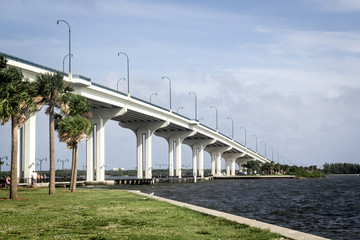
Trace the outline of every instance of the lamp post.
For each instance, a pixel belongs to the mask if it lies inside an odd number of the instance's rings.
[[[240,129],[244,129],[244,137],[245,141],[244,144],[245,142],[245,147],[247,147],[247,138],[246,134],[247,136],[245,127],[240,127]]]
[[[117,80],[117,92],[118,90],[119,81],[122,80],[126,81],[126,79],[125,78],[121,78]]]
[[[65,73],[64,70],[64,64],[66,57],[70,56],[69,55],[68,53],[63,59],[63,73]],[[71,54],[70,57],[73,57],[73,54]]]
[[[60,24],[58,23],[63,22],[67,24],[69,29],[69,54],[67,55],[71,56],[72,55],[71,52],[71,30],[70,26],[67,21],[63,20],[57,20],[57,24]],[[69,57],[69,79],[71,79],[71,57]]]
[[[38,158],[35,160],[39,161],[40,165],[39,163],[40,167],[40,173],[42,170],[42,161],[47,161],[47,158],[46,157],[41,159]]]
[[[227,121],[228,120],[230,119],[232,122],[232,140],[234,140],[234,130],[233,119],[231,117],[227,117]]]
[[[170,112],[172,112],[171,96],[171,81],[167,76],[163,76],[162,79],[168,79],[169,83],[169,89],[170,103]]]
[[[181,106],[177,108],[177,114],[179,110],[184,108]]]
[[[119,57],[121,54],[125,55],[125,56],[127,60],[127,82],[128,84],[127,83],[128,87],[128,96],[130,96],[129,85],[130,80],[129,79],[129,59],[128,55],[124,52],[119,52],[118,55]]]
[[[164,166],[166,167],[168,165],[164,163],[162,164],[156,164],[157,167],[158,165],[161,171],[161,167]]]
[[[164,166],[166,167],[168,165],[164,163],[162,164],[156,164],[156,166],[159,166],[160,172],[160,179],[161,177],[161,167]]]
[[[150,96],[150,104],[152,101],[152,96],[155,96],[153,95],[157,96],[157,93],[152,93]]]
[[[218,111],[216,107],[215,106],[211,106],[210,108],[214,108],[216,111],[216,130],[218,133]]]
[[[182,165],[182,167],[185,167],[185,177],[187,174],[187,170],[189,166],[190,168],[190,165]]]
[[[279,152],[275,151],[275,155],[276,153],[277,155],[278,162],[276,163],[279,163]]]
[[[3,160],[2,159],[8,160],[8,156],[3,156],[5,157],[0,157],[0,173],[1,171],[1,167],[2,163],[5,163],[1,161]]]
[[[267,157],[266,154],[266,143],[263,141],[260,142],[263,143],[264,143],[265,157],[266,158]]]
[[[271,161],[273,161],[273,149],[270,145],[269,148],[271,148],[272,152],[272,156]]]
[[[257,136],[256,135],[252,135],[254,138],[255,136],[256,142],[256,154],[258,152],[257,149]]]
[[[195,98],[195,121],[197,121],[197,97],[196,93],[192,92],[189,92],[189,95],[193,94]]]
[[[59,159],[58,158],[57,162],[62,162],[62,170],[64,170],[64,164],[65,162],[69,162],[69,159],[63,159],[65,160]]]

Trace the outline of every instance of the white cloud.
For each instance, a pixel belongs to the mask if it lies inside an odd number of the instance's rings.
[[[315,55],[315,53],[323,53],[330,52],[334,53],[339,52],[356,53],[360,53],[360,32],[351,31],[341,32],[319,31],[305,31],[281,29],[272,29],[259,26],[254,29],[257,32],[271,35],[276,38],[277,42],[276,44],[265,44],[269,52],[285,54],[294,53],[301,55]]]
[[[343,13],[354,12],[359,12],[360,10],[360,1],[356,0],[311,0],[309,1],[315,4],[317,9],[322,11],[333,12],[339,12]]]

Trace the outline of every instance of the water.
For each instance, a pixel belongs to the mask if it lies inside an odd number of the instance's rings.
[[[194,184],[190,183],[174,184],[158,184],[150,186],[140,186],[132,187],[147,193],[154,192],[155,195],[230,213],[241,216],[325,237],[333,239],[360,239],[360,177],[354,176],[331,176],[321,179],[251,180],[206,181]],[[128,188],[123,186],[116,186],[120,188]]]

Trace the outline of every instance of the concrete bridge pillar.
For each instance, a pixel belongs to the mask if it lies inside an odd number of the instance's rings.
[[[152,136],[154,132],[158,129],[165,127],[170,123],[166,122],[161,122],[139,122],[125,123],[119,122],[119,125],[125,128],[129,128],[134,132],[136,136],[137,152],[137,178],[152,178]],[[143,153],[144,148],[145,144],[145,157]],[[143,171],[145,172],[145,176],[143,176]],[[145,166],[142,165],[145,161]]]
[[[205,150],[211,154],[211,171],[212,175],[221,175],[221,158],[223,153],[232,149],[233,148],[228,146],[224,146],[222,147],[213,146],[211,147],[206,147]],[[216,171],[215,169],[216,166]]]
[[[24,174],[23,176],[27,184],[31,184],[31,174],[34,169],[35,171],[36,149],[36,113],[26,113],[26,121],[22,128],[18,129],[18,154],[17,158],[18,166],[18,177],[19,179],[21,176],[22,167],[24,170]],[[24,165],[22,165],[22,154],[24,157]],[[24,154],[21,153],[24,149]],[[24,146],[23,143],[23,139],[24,141]]]
[[[243,153],[224,153],[222,157],[227,160],[226,161],[227,165],[226,166],[226,175],[235,175],[235,163],[237,159],[242,157],[246,155]]]
[[[204,160],[203,162],[204,156],[204,150],[206,146],[215,142],[216,142],[216,140],[210,139],[185,139],[183,143],[190,146],[192,149],[193,169],[193,176],[197,176],[204,177]],[[198,167],[197,165],[198,162]]]
[[[244,172],[244,167],[243,169],[242,165],[247,163],[247,162],[251,160],[252,159],[246,158],[241,157],[241,158],[236,159],[236,163],[238,164],[239,168],[239,172]]]
[[[30,184],[31,182],[31,174],[34,169],[35,171],[36,146],[36,113],[27,113],[26,115],[27,119],[25,123],[24,136],[24,167],[24,177],[26,181]],[[21,164],[17,165],[20,172],[21,170]]]
[[[175,159],[176,157],[175,175],[179,178],[183,177],[182,176],[182,172],[181,165],[182,161],[181,150],[181,145],[184,140],[188,137],[195,135],[197,133],[194,131],[180,131],[176,132],[157,132],[155,133],[156,135],[164,138],[168,141],[169,147],[169,176],[174,176],[174,145],[175,147]]]
[[[94,146],[93,142],[94,136],[96,139],[96,147],[95,145],[96,151],[96,181],[105,181],[105,125],[107,121],[116,116],[122,115],[128,111],[124,108],[93,108],[92,111],[92,118],[89,119],[91,123],[95,125],[94,135],[90,137],[87,141],[87,181],[93,181],[94,163],[93,165],[94,159]]]

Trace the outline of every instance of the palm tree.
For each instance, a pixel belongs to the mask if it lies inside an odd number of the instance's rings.
[[[39,96],[43,97],[42,104],[46,104],[48,106],[45,112],[49,117],[49,137],[50,165],[49,194],[54,196],[55,192],[55,146],[54,135],[55,129],[54,125],[55,107],[65,108],[66,104],[66,97],[64,97],[74,90],[63,80],[63,75],[58,72],[55,74],[51,74],[47,73],[38,75],[35,81],[36,90]]]
[[[74,192],[76,189],[77,171],[78,163],[78,143],[88,138],[92,131],[93,127],[88,119],[81,116],[91,111],[92,106],[87,102],[86,98],[79,95],[71,95],[69,98],[69,108],[67,112],[68,116],[63,117],[57,114],[56,127],[60,140],[67,143],[68,148],[73,149],[72,156],[72,167],[70,185],[70,191]]]
[[[10,67],[6,65],[7,61],[3,56],[0,56],[0,115],[1,123],[5,125],[11,118],[11,176],[10,195],[10,199],[18,199],[18,187],[17,189],[18,181],[17,169],[18,145],[18,135],[17,130],[25,123],[26,119],[25,112],[29,110],[35,110],[34,100],[33,96],[34,91],[33,86],[29,81],[23,79],[22,73],[14,67]]]

